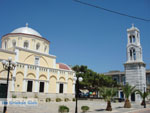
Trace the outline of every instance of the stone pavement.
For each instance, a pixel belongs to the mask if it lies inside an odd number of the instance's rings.
[[[88,100],[80,100],[78,103],[79,107],[78,105],[78,110],[79,112],[77,113],[81,113],[81,106],[86,105],[90,107],[90,110],[86,113],[142,113],[142,112],[137,112],[137,111],[144,110],[145,110],[142,105],[141,107],[139,103],[132,103],[132,108],[123,108],[124,102],[120,103],[112,103],[112,108],[113,110],[111,112],[105,111],[106,106],[106,102],[105,102],[101,100],[96,100],[92,101]],[[6,113],[58,113],[58,109],[59,105],[65,105],[69,107],[70,111],[69,113],[74,113],[75,106],[75,102],[71,102],[71,101],[69,102],[56,102],[42,103],[38,103],[38,105],[36,106],[27,106],[23,107],[15,106],[16,107],[9,106],[8,108],[8,112]],[[0,109],[0,113],[2,113],[3,108],[1,106]],[[150,108],[150,104],[149,106],[148,104],[146,109],[149,109]],[[147,113],[149,112],[144,112],[143,113]]]

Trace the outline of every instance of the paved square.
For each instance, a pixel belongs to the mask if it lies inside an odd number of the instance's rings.
[[[6,113],[58,113],[58,109],[59,105],[65,105],[69,107],[70,111],[69,113],[74,113],[75,106],[75,102],[69,101],[71,102],[59,102],[39,103],[38,106],[19,107],[8,107],[8,112]],[[79,113],[81,113],[81,106],[86,105],[90,107],[90,111],[89,109],[88,113],[109,113],[111,112],[105,111],[106,106],[106,102],[105,102],[101,100],[96,100],[92,101],[88,100],[80,100],[78,103],[78,109]],[[120,103],[112,103],[112,109],[113,107],[112,113],[125,113],[134,112],[138,110],[143,109],[143,106],[141,106],[137,103],[132,103],[132,108],[123,108],[124,102]],[[0,109],[0,113],[2,113],[3,108],[1,106]],[[150,108],[150,105],[147,105],[147,108]]]

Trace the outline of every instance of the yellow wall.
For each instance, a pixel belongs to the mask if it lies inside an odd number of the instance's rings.
[[[52,93],[56,93],[56,77],[55,76],[51,76],[50,78],[49,87],[49,92]]]
[[[29,48],[28,49],[41,52],[44,53],[48,53],[49,51],[49,42],[41,38],[37,38],[36,36],[32,36],[32,37],[28,35],[24,36],[14,36],[16,35],[12,36],[8,35],[6,36],[4,36],[2,42],[2,48],[5,49],[4,47],[5,43],[6,40],[7,42],[7,49],[12,48],[10,47],[14,47],[13,46],[12,42],[15,41],[16,41],[16,45],[17,47],[21,47],[24,48],[24,43],[25,41],[29,42]],[[36,45],[39,44],[40,44],[40,46],[39,50],[36,50]],[[44,50],[45,46],[47,47],[46,51]]]
[[[67,93],[72,93],[73,91],[73,81],[70,77],[68,80]]]
[[[23,80],[24,76],[22,72],[17,72],[16,75],[15,87],[15,91],[21,92],[23,87]]]
[[[15,59],[15,54],[5,52],[1,51],[0,52],[0,59],[7,60],[8,60],[9,57],[13,58],[12,59],[13,62]]]
[[[53,68],[53,62],[55,59],[56,58],[52,58],[45,56],[41,56],[41,55],[30,52],[25,51],[21,50],[23,51],[19,51],[19,62],[27,64],[35,65],[35,57],[39,57],[40,61],[39,62],[39,66]]]

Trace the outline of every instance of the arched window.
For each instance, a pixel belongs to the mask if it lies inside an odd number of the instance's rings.
[[[45,46],[44,51],[45,53],[47,50],[47,46]]]
[[[130,39],[130,43],[132,43],[132,36],[130,36],[129,39]]]
[[[133,51],[133,59],[136,60],[136,53],[134,48]]]
[[[12,46],[15,47],[16,45],[16,41],[14,39],[12,42]]]
[[[28,41],[25,41],[24,44],[24,48],[28,48],[29,46],[29,45]]]
[[[134,48],[131,48],[130,51],[130,60],[136,60],[136,52]]]
[[[135,43],[135,36],[132,36],[133,40],[133,43]]]
[[[40,43],[36,44],[36,50],[39,50],[40,48],[40,44],[38,44]]]
[[[132,36],[129,36],[130,43],[135,43],[136,40],[134,35],[130,35]]]
[[[4,46],[6,50],[7,46],[7,41],[5,41],[5,46]]]
[[[130,58],[132,61],[132,48],[130,51]]]

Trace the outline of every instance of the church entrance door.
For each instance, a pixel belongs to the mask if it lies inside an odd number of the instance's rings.
[[[7,85],[5,84],[0,84],[0,98],[6,98]]]
[[[131,96],[131,101],[135,101],[135,93],[132,93]]]

